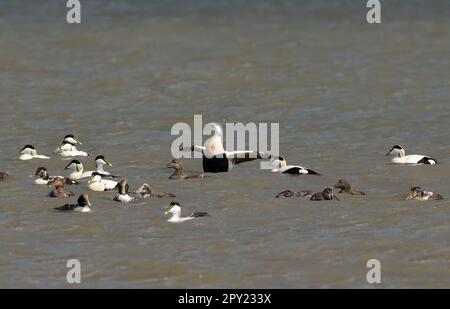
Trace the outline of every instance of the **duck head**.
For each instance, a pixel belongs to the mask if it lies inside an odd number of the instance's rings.
[[[404,157],[406,154],[406,153],[403,147],[399,145],[394,145],[391,150],[385,155],[387,156],[392,155],[400,157]]]

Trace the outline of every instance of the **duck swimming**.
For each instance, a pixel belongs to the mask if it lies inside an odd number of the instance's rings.
[[[95,158],[96,170],[96,172],[100,173],[103,176],[109,176],[115,178],[117,178],[117,176],[112,175],[108,172],[104,170],[104,166],[112,166],[112,163],[102,155],[100,155]]]
[[[78,160],[72,160],[65,168],[66,170],[69,169],[75,170],[69,176],[70,179],[79,180],[77,179],[89,178],[95,172],[96,172],[102,175],[100,176],[107,177],[105,176],[114,177],[118,177],[112,175],[104,170],[104,165],[112,166],[112,165],[109,160],[108,160],[103,156],[97,156],[95,160],[96,166],[96,171],[88,171],[84,172],[84,167],[82,163]]]
[[[23,147],[23,149],[18,153],[20,154],[19,159],[22,160],[41,159],[51,159],[48,157],[43,155],[39,155],[38,156],[37,151],[34,146],[30,145],[27,145]]]
[[[285,173],[285,174],[298,175],[320,175],[320,173],[318,173],[313,170],[302,167],[302,166],[289,165],[288,166],[286,160],[282,157],[277,158],[279,159],[275,159],[270,162],[270,165],[273,167],[272,172]]]
[[[93,172],[88,181],[88,188],[93,191],[97,191],[97,192],[113,190],[117,187],[118,183],[117,181],[109,180],[102,179],[102,174],[95,172]]]
[[[48,170],[44,167],[38,167],[36,171],[34,176],[35,176],[39,177],[35,180],[35,184],[42,185],[46,185],[48,184],[56,178],[60,178],[64,179],[65,184],[72,185],[76,185],[80,184],[76,181],[72,180],[68,178],[65,178],[61,176],[49,176]]]
[[[428,156],[420,155],[406,155],[406,153],[403,147],[398,145],[395,145],[385,156],[394,155],[394,158],[392,158],[391,162],[395,164],[420,164],[433,165],[439,163],[434,159]]]
[[[259,159],[270,159],[271,155],[255,151],[225,151],[223,145],[222,138],[223,140],[223,134],[220,125],[211,123],[210,125],[215,134],[205,142],[205,146],[200,146],[194,145],[187,148],[182,147],[181,150],[187,150],[193,152],[200,152],[203,156],[203,168],[204,172],[214,173],[229,172],[235,165]]]
[[[76,160],[72,160],[65,168],[65,170],[66,170],[70,169],[75,170],[67,177],[74,180],[77,180],[90,177],[92,174],[92,172],[88,172],[84,173],[84,167],[82,163],[80,161]]]
[[[142,185],[133,193],[139,197],[144,198],[156,197],[159,198],[172,198],[176,197],[175,195],[170,193],[154,192],[151,189],[148,184],[146,184],[146,183]]]
[[[59,148],[58,152],[57,152],[60,156],[68,158],[69,157],[75,157],[80,156],[85,157],[89,156],[89,154],[83,151],[79,151],[73,143],[67,141],[63,141]]]
[[[174,159],[171,163],[167,164],[166,168],[170,168],[174,169],[174,173],[168,178],[171,179],[184,179],[203,178],[208,177],[206,174],[200,173],[183,174],[184,167],[183,163],[181,161]]]
[[[0,181],[5,180],[9,175],[7,173],[1,172],[0,173]]]
[[[166,208],[165,215],[169,215],[170,213],[171,217],[167,220],[167,222],[174,223],[178,223],[194,219],[196,218],[209,216],[210,215],[206,212],[200,212],[192,213],[190,216],[186,217],[181,217],[181,207],[179,203],[177,202],[171,202],[169,206]]]
[[[67,142],[74,145],[78,144],[81,145],[83,144],[72,134],[69,134],[64,137],[64,138],[61,145],[54,150],[54,153],[58,153],[61,151],[61,147],[65,141],[66,142]]]
[[[90,212],[91,210],[90,208],[91,204],[90,202],[87,194],[83,194],[79,196],[79,197],[76,204],[66,204],[62,206],[54,208],[55,210],[62,211],[67,211],[86,212]]]
[[[118,192],[113,199],[115,201],[123,203],[129,203],[134,202],[138,199],[137,198],[136,196],[130,196],[128,190],[129,192],[129,186],[127,183],[126,179],[122,179],[118,184],[117,186],[118,188]]]
[[[58,198],[66,198],[64,197],[74,196],[74,193],[70,191],[64,189],[65,182],[63,178],[56,178],[50,182],[48,183],[54,186],[54,189],[49,193],[49,197]]]
[[[310,199],[311,201],[315,201],[330,200],[335,200],[339,201],[339,199],[338,197],[334,195],[333,190],[332,188],[327,188],[322,191],[323,192],[315,193]]]
[[[334,185],[334,188],[337,188],[342,190],[338,193],[345,193],[353,195],[365,195],[365,193],[360,191],[353,191],[350,184],[347,180],[343,179],[340,179],[337,184]]]
[[[287,198],[294,197],[311,197],[315,194],[318,192],[316,192],[307,190],[305,191],[301,191],[294,193],[294,192],[290,190],[286,190],[279,193],[274,197],[277,198],[283,197]]]
[[[429,200],[443,200],[444,198],[439,194],[427,191],[424,191],[421,187],[417,186],[411,188],[410,193],[405,199],[406,200],[422,200],[420,201]]]

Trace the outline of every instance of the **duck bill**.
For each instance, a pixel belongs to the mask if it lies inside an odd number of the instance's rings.
[[[73,139],[79,144],[82,145],[82,143],[76,138]]]
[[[165,166],[168,168],[175,168],[175,165],[173,163],[169,163]]]
[[[391,155],[392,151],[395,149],[393,148],[384,156],[388,156]]]
[[[168,215],[169,214],[172,207],[171,205],[170,205],[166,207],[165,211],[165,215]]]
[[[112,166],[112,164],[108,159],[104,159],[104,160],[108,166]]]

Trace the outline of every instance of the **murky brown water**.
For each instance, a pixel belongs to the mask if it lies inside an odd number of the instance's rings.
[[[0,287],[67,287],[65,261],[77,257],[82,263],[82,287],[218,287],[243,288],[342,287],[371,288],[366,282],[366,260],[376,258],[382,262],[382,287],[450,287],[450,209],[448,201],[423,203],[401,201],[410,186],[418,184],[450,197],[449,139],[450,99],[450,3],[446,1],[393,1],[383,5],[382,25],[367,25],[365,3],[349,1],[159,1],[84,1],[82,25],[65,24],[65,1],[16,1],[12,4],[0,3],[0,169],[13,175],[0,185]],[[291,163],[303,164],[325,174],[321,177],[294,177],[258,170],[258,163],[249,163],[206,180],[180,182],[167,180],[170,173],[164,166],[170,161],[171,125],[180,121],[192,123],[194,114],[203,114],[205,122],[280,122],[281,151]],[[108,156],[114,164],[110,171],[127,177],[133,187],[148,181],[157,190],[175,193],[186,211],[208,211],[212,217],[179,225],[166,223],[163,213],[167,200],[151,200],[129,207],[112,202],[112,193],[90,193],[95,212],[88,214],[59,214],[50,210],[68,201],[46,199],[47,188],[35,186],[28,176],[43,163],[54,174],[63,174],[64,160],[19,162],[16,158],[18,149],[30,142],[43,154],[50,154],[66,133],[75,133],[84,143],[83,150]],[[335,183],[340,178],[348,178],[356,188],[368,192],[366,197],[341,196],[342,202],[313,203],[302,199],[274,200],[274,195],[281,190],[322,189]],[[409,152],[430,154],[443,162],[436,167],[406,167],[390,165],[384,155],[396,143],[404,145]],[[200,160],[185,160],[188,170],[201,170]],[[84,164],[93,167],[89,158]]]

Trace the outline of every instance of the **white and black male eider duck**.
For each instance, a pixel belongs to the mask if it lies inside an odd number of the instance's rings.
[[[215,173],[227,172],[231,170],[233,166],[245,162],[252,161],[258,159],[270,159],[271,155],[255,151],[225,151],[222,142],[223,137],[222,128],[217,124],[211,123],[207,125],[211,126],[215,134],[207,140],[203,146],[194,145],[187,148],[181,146],[181,150],[185,150],[193,152],[201,152],[203,155],[203,168],[204,172]]]
[[[118,183],[117,188],[118,186],[118,194],[115,195],[113,199],[115,201],[123,203],[130,203],[135,202],[138,198],[135,196],[130,196],[129,192],[129,186],[126,180],[127,179],[123,179]]]
[[[174,159],[171,163],[167,164],[166,168],[170,168],[174,169],[174,173],[168,178],[171,179],[184,179],[203,178],[208,177],[206,174],[202,173],[193,173],[185,174],[183,173],[184,169],[184,166],[182,162],[178,160]]]
[[[57,153],[61,156],[67,158],[73,157],[77,157],[81,156],[82,157],[86,157],[90,155],[86,152],[78,150],[76,146],[72,143],[67,141],[63,141],[61,145],[60,144],[59,149]]]
[[[112,166],[112,165],[109,160],[107,160],[104,156],[100,155],[95,158],[96,170],[97,171],[84,171],[84,167],[82,163],[78,160],[72,160],[65,168],[66,170],[69,169],[75,170],[69,175],[70,180],[71,179],[77,180],[90,177],[94,172],[100,173],[103,177],[107,176],[112,177],[116,177],[105,171],[104,168],[105,165]]]
[[[148,184],[145,183],[139,187],[134,193],[137,197],[144,198],[156,197],[159,198],[172,198],[176,197],[175,195],[171,193],[155,192],[152,190]]]
[[[68,146],[67,145],[65,149],[62,149],[62,146],[64,146],[66,142],[74,146],[77,145],[83,145],[78,138],[76,138],[73,134],[69,134],[65,136],[64,137],[64,138],[60,145],[55,149],[54,153],[59,153],[64,150],[66,150],[66,151],[71,149],[72,148]]]
[[[37,154],[37,151],[34,146],[30,145],[25,145],[19,153],[20,154],[19,159],[25,161],[25,160],[38,159],[50,159],[48,156],[40,155]]]
[[[49,185],[53,185],[54,189],[49,193],[49,197],[58,198],[63,198],[67,197],[74,196],[74,192],[67,190],[64,188],[65,182],[63,178],[56,178],[47,184]]]
[[[7,173],[1,172],[0,173],[0,181],[5,180],[9,175]]]
[[[78,145],[82,145],[82,144],[73,134],[69,134],[64,137],[64,138],[61,145],[54,150],[54,153],[58,153],[62,150],[61,147],[64,143],[65,142],[67,142],[73,145],[80,144]]]
[[[353,195],[365,195],[365,193],[360,191],[356,191],[352,190],[350,183],[346,180],[345,179],[341,179],[334,185],[334,189],[335,188],[341,189],[339,193],[345,193]]]
[[[395,164],[422,164],[433,165],[438,163],[437,160],[432,158],[428,156],[420,155],[406,155],[406,153],[403,147],[398,145],[396,145],[392,147],[392,149],[385,156],[394,155],[394,158],[392,158],[391,162]]]
[[[421,187],[417,186],[411,188],[410,193],[405,199],[406,200],[422,200],[420,201],[429,200],[443,200],[443,197],[439,194],[432,192],[428,191],[424,191]]]
[[[275,159],[270,162],[270,165],[273,167],[272,172],[285,173],[285,174],[298,175],[319,175],[321,174],[313,170],[302,167],[302,166],[289,165],[288,166],[286,160],[282,157],[277,158],[279,159]]]
[[[166,208],[165,215],[169,215],[170,213],[171,217],[167,220],[167,222],[174,223],[178,223],[194,219],[196,218],[209,216],[210,215],[206,212],[196,212],[187,217],[181,217],[181,207],[179,203],[177,202],[171,202],[169,206]]]
[[[87,194],[83,194],[79,196],[79,197],[76,204],[66,204],[62,206],[54,208],[55,210],[62,211],[67,211],[86,212],[90,212],[91,210],[90,208],[91,204],[90,202]]]
[[[76,181],[60,176],[49,176],[49,174],[47,168],[43,167],[39,167],[36,171],[34,176],[35,176],[39,177],[35,180],[35,184],[42,185],[46,185],[50,182],[54,180],[56,178],[60,178],[64,179],[65,184],[72,185],[76,185],[80,184]]]
[[[102,174],[101,174],[97,172],[93,172],[88,181],[88,188],[93,191],[97,191],[97,192],[113,190],[117,187],[118,183],[117,181],[109,180],[102,179]]]

